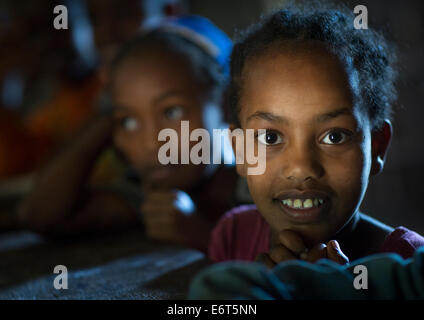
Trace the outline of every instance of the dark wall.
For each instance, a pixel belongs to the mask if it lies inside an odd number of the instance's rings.
[[[423,129],[424,111],[423,105],[424,97],[424,2],[416,0],[400,1],[393,1],[374,0],[360,2],[368,7],[369,21],[369,27],[382,28],[387,37],[397,45],[399,62],[399,77],[398,88],[399,98],[395,110],[393,122],[394,134],[385,169],[381,175],[372,179],[363,206],[364,211],[393,225],[404,225],[424,234],[424,210],[420,202],[424,197],[424,149],[423,145],[424,133]],[[347,2],[353,7],[354,1]]]

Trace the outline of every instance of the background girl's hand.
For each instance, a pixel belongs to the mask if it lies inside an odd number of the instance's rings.
[[[178,216],[189,214],[187,207],[190,207],[191,198],[185,193],[175,190],[170,190],[168,191],[150,191],[146,192],[146,197],[141,207],[141,211],[143,216],[147,236],[155,240],[168,241],[180,243],[182,240],[182,234],[177,225]]]

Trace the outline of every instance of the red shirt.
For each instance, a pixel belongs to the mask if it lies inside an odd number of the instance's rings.
[[[241,260],[254,261],[256,257],[260,252],[269,252],[270,227],[257,210],[255,205],[247,205],[234,208],[224,215],[212,232],[208,251],[210,260],[214,262],[219,262],[231,260]],[[398,227],[390,234],[386,238],[381,248],[380,252],[390,252],[399,254],[404,258],[410,258],[418,247],[424,246],[424,238],[418,234],[403,227]]]
[[[183,244],[188,247],[194,248],[202,251],[207,252],[211,232],[216,224],[225,212],[235,205],[235,191],[238,176],[234,167],[221,166],[215,171],[213,175],[203,180],[197,185],[187,192],[195,203],[199,214],[185,216],[180,214],[177,219],[177,227],[183,240]]]

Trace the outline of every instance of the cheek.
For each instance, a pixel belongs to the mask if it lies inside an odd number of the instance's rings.
[[[179,144],[178,151],[181,156],[181,144],[189,144],[189,153],[193,147],[199,143],[205,143],[205,146],[207,146],[206,142],[200,137],[195,138],[197,139],[191,140],[190,138],[193,131],[197,129],[206,129],[203,122],[201,114],[202,113],[197,110],[190,112],[189,116],[184,119],[182,119],[171,124],[169,127],[177,132],[178,136],[178,142]],[[185,128],[184,133],[181,129],[181,121],[188,121],[188,133]],[[213,141],[209,140],[209,146],[210,148]],[[211,139],[212,134],[213,133],[209,132],[210,138]]]
[[[339,210],[354,211],[359,205],[365,193],[368,184],[368,180],[370,169],[370,160],[365,149],[359,146],[343,155],[343,157],[333,161],[328,161],[326,165],[326,170],[329,184],[334,191],[336,191]]]
[[[263,210],[263,212],[268,212],[267,208],[272,205],[272,200],[270,196],[272,195],[273,184],[273,177],[275,177],[268,168],[265,173],[258,175],[246,175],[246,178],[251,195],[254,202],[258,206],[259,211]]]
[[[276,180],[277,175],[271,173],[267,165],[267,169],[265,173],[261,175],[248,175],[247,180],[249,188],[250,193],[255,204],[257,208],[265,220],[270,226],[274,230],[281,230],[287,227],[287,223],[284,218],[283,215],[279,214],[279,210],[275,203],[272,201],[273,191],[278,190],[280,184],[277,178]]]
[[[190,128],[193,129],[199,128],[203,128],[207,129],[203,120],[202,114],[201,111],[201,107],[199,107],[199,110],[195,110],[195,112],[192,112],[189,118],[188,119],[190,122]],[[212,129],[214,129],[213,127]]]
[[[281,158],[277,156],[278,152],[266,150],[266,156],[264,160],[266,165],[263,173],[255,175],[255,174],[250,175],[246,173],[246,178],[254,200],[256,204],[260,202],[265,205],[269,205],[274,192],[281,189],[282,185],[282,180],[281,169],[282,163]],[[246,169],[250,167],[254,168],[258,166],[256,162],[255,164],[245,164]],[[257,145],[255,148],[255,156],[257,156]],[[247,160],[246,150],[244,156]]]
[[[131,134],[122,130],[118,130],[114,133],[113,140],[114,144],[117,149],[124,154],[125,158],[129,161],[131,165],[136,166],[141,162],[140,156],[138,150],[142,149],[142,145],[140,145],[140,141],[136,139],[136,134]]]
[[[265,183],[266,179],[264,179],[265,175],[266,174],[262,175],[247,175],[246,177],[249,189],[255,203],[264,198],[266,191],[265,193],[264,187],[266,187]]]
[[[113,142],[116,148],[120,150],[122,152],[126,149],[125,146],[126,139],[125,141],[123,131],[118,129],[114,131],[113,136]]]

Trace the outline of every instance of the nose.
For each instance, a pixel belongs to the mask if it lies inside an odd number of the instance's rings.
[[[322,165],[316,150],[312,146],[305,144],[306,145],[295,146],[286,149],[282,156],[281,160],[284,164],[282,173],[284,177],[290,180],[295,180],[300,183],[301,183],[307,180],[314,179],[316,180],[320,178],[324,175],[324,169]]]
[[[159,147],[158,134],[158,127],[154,121],[146,121],[140,128],[137,132],[134,138],[131,143],[132,144],[131,148],[134,156],[139,166],[152,166],[157,165],[157,159]]]
[[[158,134],[159,130],[158,129],[158,125],[154,122],[156,121],[146,121],[145,125],[143,126],[143,130],[141,130],[141,135],[140,139],[142,139],[144,147],[146,152],[150,154],[150,153],[154,153],[154,156],[157,156],[157,152],[159,147]]]

